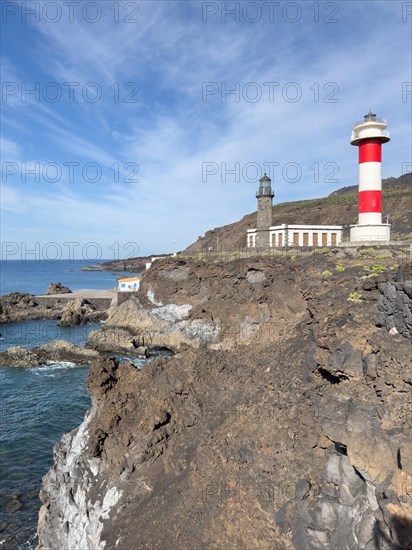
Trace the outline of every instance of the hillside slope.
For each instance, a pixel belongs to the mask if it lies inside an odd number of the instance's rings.
[[[357,186],[354,185],[337,190],[327,197],[316,199],[276,204],[273,208],[273,217],[275,226],[283,223],[294,224],[298,223],[305,224],[327,224],[348,225],[356,223],[358,203],[357,194]],[[412,172],[397,178],[389,178],[383,181],[383,215],[390,214],[390,222],[392,226],[392,238],[396,240],[403,239],[412,232]],[[221,249],[234,249],[246,247],[246,230],[256,227],[256,211],[243,217],[240,221],[208,231],[204,237],[187,247],[185,252],[190,253],[211,248],[215,250],[218,244]]]

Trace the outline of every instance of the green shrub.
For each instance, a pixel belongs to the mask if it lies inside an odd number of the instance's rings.
[[[348,300],[352,301],[356,301],[357,302],[362,300],[363,298],[363,296],[359,293],[355,291],[349,295]]]
[[[336,266],[336,271],[341,272],[345,271],[345,267],[341,264],[339,262]]]
[[[371,278],[378,277],[379,275],[379,273],[378,273],[374,272],[376,273],[371,273],[368,275],[364,275],[359,278],[362,280],[363,280]]]
[[[364,248],[358,251],[358,255],[361,257],[370,258],[374,258],[377,256],[377,252],[380,250],[379,247],[379,246],[375,247],[370,247]]]
[[[387,267],[382,265],[377,264],[373,266],[372,269],[373,272],[379,272],[386,271],[388,269]]]
[[[323,276],[327,277],[332,275],[332,272],[328,270],[324,270],[322,273]]]

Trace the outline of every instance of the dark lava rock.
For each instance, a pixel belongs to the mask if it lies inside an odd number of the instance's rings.
[[[107,317],[107,312],[97,309],[89,300],[82,298],[78,298],[68,302],[63,308],[59,326],[66,327],[81,325],[91,322],[97,322]]]
[[[411,548],[411,478],[410,341],[405,337],[393,338],[386,328],[375,326],[379,296],[384,294],[394,317],[403,314],[404,299],[398,300],[400,288],[370,288],[368,299],[355,303],[348,299],[359,283],[358,276],[348,270],[323,282],[322,269],[335,269],[326,257],[322,265],[310,259],[293,260],[256,258],[227,264],[202,265],[155,262],[141,286],[164,303],[192,303],[191,318],[227,319],[232,348],[217,344],[184,351],[170,358],[157,358],[139,371],[133,365],[107,358],[93,362],[87,384],[93,405],[78,429],[64,435],[54,450],[54,464],[43,481],[38,531],[39,548],[203,549],[328,550],[382,550]],[[260,337],[243,346],[237,341],[239,330],[253,325]],[[251,269],[265,274],[250,278]],[[260,330],[270,322],[270,330]]]
[[[19,367],[38,366],[44,363],[45,361],[26,349],[17,345],[16,347],[12,347],[0,353],[0,364],[4,366]]]
[[[98,352],[88,349],[86,349],[63,340],[59,340],[34,348],[30,351],[41,359],[51,361],[66,361],[78,364],[89,364],[99,356]]]
[[[18,321],[42,319],[55,319],[60,318],[62,306],[61,304],[45,305],[39,302],[34,295],[18,292],[5,295],[0,297],[0,323],[18,322]]]
[[[44,294],[48,295],[61,294],[72,293],[72,291],[67,287],[63,286],[60,282],[56,283],[52,282],[48,287],[46,293]]]
[[[117,327],[103,327],[103,328],[92,332],[88,335],[87,342],[87,346],[100,352],[123,351],[134,349],[134,337],[128,329]]]
[[[99,357],[99,353],[93,350],[83,348],[63,340],[59,340],[28,350],[22,347],[12,347],[0,353],[0,364],[4,366],[17,367],[30,367],[42,365],[49,361],[56,362],[66,361],[78,364],[89,364]]]
[[[398,282],[394,283],[388,282],[378,284],[381,295],[378,298],[378,307],[379,311],[376,317],[377,326],[383,326],[390,330],[395,328],[404,337],[412,340],[412,282]]]

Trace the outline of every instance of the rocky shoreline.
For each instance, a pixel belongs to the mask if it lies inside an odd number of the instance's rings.
[[[51,362],[67,362],[84,365],[89,365],[95,360],[108,354],[116,354],[125,355],[129,357],[143,358],[147,358],[151,355],[151,351],[148,346],[138,346],[134,345],[126,346],[116,345],[114,341],[106,346],[99,345],[99,343],[93,344],[93,340],[88,343],[88,347],[78,346],[64,340],[57,340],[50,343],[28,349],[20,346],[11,347],[0,353],[0,365],[10,367],[32,367],[44,365]],[[156,348],[154,352],[163,351]]]
[[[106,357],[93,361],[87,384],[93,404],[80,427],[62,438],[54,450],[54,465],[43,480],[38,530],[38,549],[181,548],[346,549],[390,550],[411,548],[412,488],[410,397],[412,378],[410,367],[412,318],[412,272],[410,262],[397,266],[393,258],[383,266],[379,258],[352,258],[343,252],[322,258],[249,259],[217,264],[181,260],[158,260],[144,276],[138,297],[110,310],[104,328],[88,336],[95,346],[160,344],[179,352],[174,356],[155,359],[140,371],[130,364]]]
[[[83,271],[102,271],[125,272],[140,273],[145,271],[146,267],[146,263],[151,262],[151,256],[141,257],[131,258],[127,260],[115,260],[111,261],[83,267],[80,269]]]
[[[94,304],[92,300],[73,295],[69,300],[58,297],[45,299],[26,293],[21,293],[15,292],[0,297],[0,324],[4,324],[32,320],[39,320],[43,319],[54,320],[59,320],[59,326],[63,326],[67,327],[102,321],[106,319],[108,307]]]
[[[99,353],[91,349],[87,349],[62,340],[58,340],[51,343],[35,347],[29,350],[20,346],[12,347],[0,353],[0,364],[4,366],[15,367],[27,367],[40,366],[50,362],[67,362],[90,365],[93,361],[99,357]]]
[[[58,321],[58,326],[67,328],[104,321],[108,315],[109,305],[101,305],[102,301],[109,303],[116,301],[111,298],[104,300],[98,298],[94,300],[76,296],[70,289],[58,283],[51,283],[44,296],[36,296],[26,293],[12,293],[0,297],[0,325],[17,322],[45,319]],[[58,340],[29,350],[21,346],[11,347],[0,353],[0,362],[3,366],[18,367],[30,367],[43,365],[49,362],[61,361],[88,365],[102,354],[109,353],[126,355],[141,358],[146,358],[150,356],[149,346],[142,344],[138,344],[132,336],[121,329],[114,328],[110,330],[95,331],[90,335],[86,347],[80,347],[63,340]],[[43,299],[48,296],[52,298]]]

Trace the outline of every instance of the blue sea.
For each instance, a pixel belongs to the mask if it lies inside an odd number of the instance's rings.
[[[96,289],[100,290],[109,289],[115,287],[117,283],[117,278],[121,276],[123,272],[89,271],[81,271],[82,267],[91,266],[90,262],[82,260],[39,261],[33,260],[9,260],[5,261],[0,261],[0,295],[7,294],[13,292],[27,292],[35,294],[44,294],[50,282],[60,282],[72,290],[89,289]],[[94,264],[104,262],[99,262],[94,262]],[[130,276],[129,272],[126,276]]]
[[[80,424],[90,403],[85,387],[89,368],[61,362],[38,367],[18,368],[0,366],[0,549],[35,549],[37,519],[40,502],[38,496],[42,478],[53,463],[53,447],[62,434],[75,428]],[[45,292],[50,282],[60,282],[73,290],[84,289],[105,289],[114,287],[119,273],[80,270],[88,262],[80,261],[39,262],[33,261],[1,261],[0,295],[16,291],[37,294]],[[0,351],[15,345],[29,348],[61,338],[79,345],[83,345],[89,332],[101,326],[97,324],[68,328],[59,328],[56,321],[40,320],[0,325]],[[140,360],[139,367],[146,361]]]

